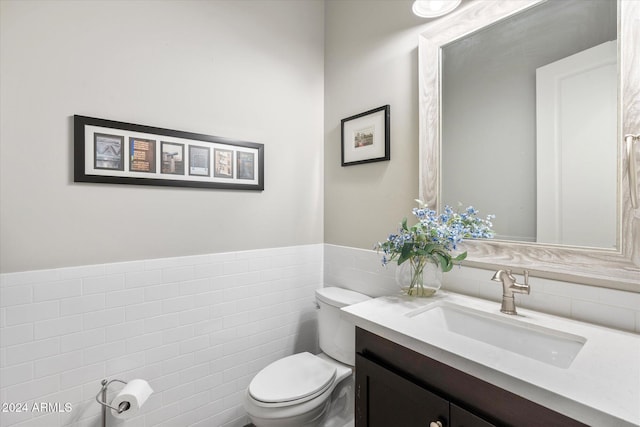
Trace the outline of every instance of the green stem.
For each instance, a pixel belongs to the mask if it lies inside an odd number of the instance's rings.
[[[412,271],[411,281],[408,294],[413,296],[414,292],[419,296],[424,295],[424,289],[423,272],[427,261],[426,257],[414,257],[410,259]]]

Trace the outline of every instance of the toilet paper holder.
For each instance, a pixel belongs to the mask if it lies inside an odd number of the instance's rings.
[[[117,411],[119,414],[129,409],[130,405],[128,402],[121,402],[118,408],[112,406],[106,403],[108,387],[111,383],[115,382],[119,382],[126,385],[127,382],[117,379],[113,379],[108,381],[104,378],[101,382],[102,387],[96,396],[96,400],[102,407],[102,427],[106,427],[106,414],[107,408]],[[102,400],[99,400],[101,396]]]

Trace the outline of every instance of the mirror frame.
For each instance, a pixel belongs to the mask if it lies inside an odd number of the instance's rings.
[[[640,293],[640,209],[632,209],[628,171],[629,156],[624,146],[624,135],[640,133],[640,66],[633,66],[640,63],[640,51],[633,46],[640,46],[640,30],[634,30],[633,23],[640,21],[640,2],[618,0],[618,142],[618,223],[617,249],[604,249],[564,246],[555,244],[527,243],[493,240],[468,240],[463,244],[469,255],[462,265],[487,269],[510,268],[517,272],[526,269],[533,276]],[[470,2],[451,14],[430,23],[419,39],[419,196],[431,209],[439,209],[441,153],[441,47],[503,19],[546,1],[542,0],[484,0]]]

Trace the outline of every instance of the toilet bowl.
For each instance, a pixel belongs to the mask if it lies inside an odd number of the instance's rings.
[[[309,427],[322,426],[333,400],[345,398],[345,393],[352,391],[352,387],[343,387],[334,395],[334,390],[348,379],[352,381],[352,376],[355,353],[355,327],[341,318],[340,308],[349,305],[369,299],[367,296],[341,288],[323,288],[316,291],[316,300],[319,306],[318,317],[320,347],[323,352],[316,355],[306,352],[296,354],[277,360],[260,371],[252,380],[245,393],[244,406],[253,424],[257,427]]]

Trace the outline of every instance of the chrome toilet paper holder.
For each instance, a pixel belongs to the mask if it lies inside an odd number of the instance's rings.
[[[112,406],[106,403],[108,387],[111,383],[115,382],[119,382],[126,385],[127,382],[117,379],[113,379],[108,381],[104,378],[101,382],[102,387],[96,396],[96,400],[102,407],[102,427],[106,427],[106,414],[107,408],[117,411],[119,414],[129,409],[130,405],[128,402],[121,402],[118,408]],[[99,400],[101,396],[102,400]]]

